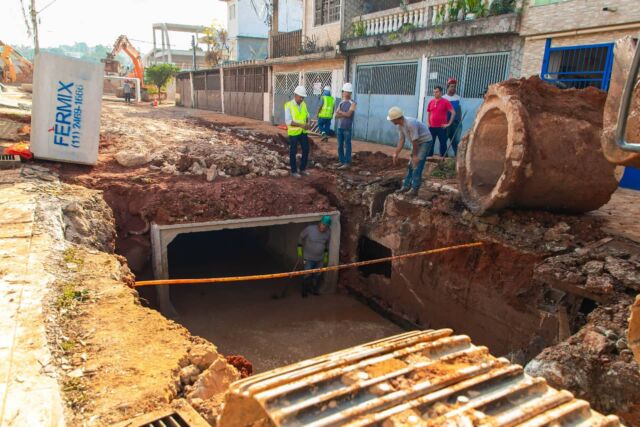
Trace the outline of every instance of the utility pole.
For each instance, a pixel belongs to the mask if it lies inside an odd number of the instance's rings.
[[[192,35],[192,41],[193,59],[193,69],[195,70],[197,69],[196,56],[196,42],[195,35]]]
[[[38,33],[37,14],[35,0],[31,0],[30,11],[31,18],[34,38],[34,42],[35,54],[37,55],[39,52],[39,38]]]

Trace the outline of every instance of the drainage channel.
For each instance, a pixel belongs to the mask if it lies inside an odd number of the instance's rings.
[[[221,352],[228,355],[240,354],[252,362],[255,371],[260,372],[362,343],[399,333],[403,330],[351,296],[337,292],[337,273],[325,275],[321,295],[302,298],[300,290],[301,279],[286,279],[239,283],[204,285],[157,286],[155,296],[152,289],[139,288],[142,296],[167,315],[172,316],[195,335],[201,336],[216,344]],[[296,246],[299,234],[307,225],[317,223],[324,214],[332,217],[332,235],[329,256],[331,265],[338,264],[340,244],[340,221],[338,212],[323,213],[173,225],[152,225],[151,230],[155,278],[184,278],[221,277],[291,271],[297,264]]]

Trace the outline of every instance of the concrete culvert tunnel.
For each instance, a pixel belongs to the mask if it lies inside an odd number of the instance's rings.
[[[401,332],[402,329],[350,296],[336,292],[337,274],[325,274],[320,296],[301,297],[301,278],[252,281],[216,284],[178,285],[158,288],[170,291],[170,308],[164,307],[161,300],[156,300],[152,288],[140,288],[142,296],[162,311],[175,310],[175,319],[195,335],[201,336],[216,344],[223,354],[244,356],[254,365],[254,372],[260,372]],[[296,249],[298,236],[304,227],[318,222],[322,214],[303,215],[168,226],[152,226],[156,278],[181,278],[230,277],[285,272],[303,268],[297,260]],[[333,219],[330,264],[337,265],[340,235],[339,214],[330,213]]]

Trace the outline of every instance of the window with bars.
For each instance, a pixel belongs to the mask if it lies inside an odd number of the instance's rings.
[[[357,72],[357,84],[356,93],[360,94],[395,95],[415,95],[416,93],[418,74],[418,63],[406,63],[404,64],[389,64],[366,66],[359,66]]]
[[[452,77],[458,80],[457,92],[461,97],[470,98],[482,98],[489,85],[508,79],[510,62],[510,52],[499,52],[486,54],[468,55],[459,55],[443,57],[433,57],[429,59],[427,96],[431,96],[435,87],[440,86],[446,89],[446,81]]]
[[[300,76],[298,73],[281,73],[279,74],[275,74],[274,85],[274,94],[277,95],[292,96],[295,89],[299,84]]]
[[[339,21],[340,19],[340,14],[341,0],[315,0],[315,26],[323,25]]]
[[[331,86],[332,82],[332,71],[322,71],[320,72],[308,72],[304,74],[304,84],[306,89],[309,96],[321,96],[323,90],[325,86]]]
[[[563,87],[582,88],[593,86],[603,90],[608,90],[611,74],[614,47],[613,43],[573,46],[551,47],[551,39],[547,39],[541,74],[543,80],[558,84]]]

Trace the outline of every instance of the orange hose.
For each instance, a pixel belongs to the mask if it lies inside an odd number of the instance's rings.
[[[482,246],[483,242],[474,242],[412,253],[371,260],[307,270],[281,273],[231,277],[227,277],[192,279],[181,279],[153,280],[136,282],[134,286],[137,287],[157,285],[201,284],[208,283],[223,283],[271,279],[288,278],[308,275],[310,274],[321,273],[375,264],[408,258],[437,254],[455,250],[477,247]]]

